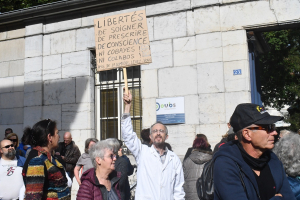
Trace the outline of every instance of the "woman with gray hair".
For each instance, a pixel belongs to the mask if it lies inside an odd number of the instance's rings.
[[[83,173],[89,169],[93,168],[92,162],[90,157],[89,154],[89,150],[94,144],[98,142],[98,140],[94,138],[88,138],[85,142],[85,153],[82,154],[78,160],[74,169],[74,174],[77,181],[80,186],[81,184],[81,182],[79,176],[79,172],[81,168]]]
[[[287,174],[289,183],[292,190],[297,200],[300,200],[300,135],[290,132],[292,133],[290,133],[286,135],[277,142],[273,150],[274,153],[276,154],[283,164],[286,174]]]
[[[89,152],[94,168],[88,170],[82,175],[81,180],[81,184],[77,194],[77,200],[87,200],[85,199],[94,200],[121,200],[121,198],[119,186],[120,174],[115,171],[115,166],[116,156],[113,151],[113,148],[105,141],[99,141],[94,145],[90,148]]]

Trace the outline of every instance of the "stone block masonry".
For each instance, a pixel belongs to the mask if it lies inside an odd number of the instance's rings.
[[[75,50],[75,46],[76,32],[75,30],[71,30],[71,31],[60,32],[52,34],[51,35],[50,46],[50,50],[51,54],[57,54],[61,53],[74,52]]]
[[[2,41],[0,43],[0,62],[24,59],[25,53],[25,39],[23,38],[19,39]]]
[[[159,98],[166,97],[183,96],[188,95],[197,94],[197,70],[195,66],[186,66],[184,67],[166,68],[158,70],[158,74],[159,86],[158,84],[159,92]],[[187,87],[187,85],[191,86],[193,87]]]
[[[170,39],[166,40],[165,40],[150,42],[151,52],[152,59],[152,63],[151,63],[147,65],[142,65],[141,68],[143,70],[157,68],[171,67],[173,64],[173,59],[172,40]]]
[[[43,59],[43,79],[44,81],[56,79],[60,79],[61,78],[62,70],[62,55],[60,54],[55,54],[57,55],[44,56]]]
[[[179,37],[186,36],[186,12],[182,12],[178,13],[172,14],[162,16],[154,17],[154,38],[155,40],[159,40]]]
[[[198,94],[213,93],[225,92],[224,83],[224,74],[223,70],[224,66],[223,67],[223,62],[218,62],[214,63],[197,64],[198,84]]]
[[[36,57],[32,58],[27,58],[25,59],[24,68],[24,80],[25,82],[42,81],[42,74],[43,58],[41,57]]]
[[[183,38],[173,39],[173,43],[174,53],[173,51],[174,57],[174,66],[180,66],[195,65],[197,62],[196,40],[195,36],[191,36],[193,37],[185,37]]]
[[[25,56],[26,58],[33,57],[42,56],[43,52],[43,37],[42,35],[38,35],[36,36],[26,37],[25,40]]]

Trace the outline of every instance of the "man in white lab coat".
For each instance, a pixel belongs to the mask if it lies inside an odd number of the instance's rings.
[[[142,200],[183,200],[185,196],[183,188],[184,180],[182,165],[180,160],[176,154],[165,147],[165,141],[168,137],[168,131],[166,126],[159,122],[152,125],[150,129],[150,137],[153,143],[151,147],[142,144],[140,140],[133,131],[130,115],[130,110],[132,97],[129,91],[129,94],[124,94],[123,100],[125,104],[124,113],[122,117],[122,124],[121,122],[123,140],[136,159],[138,169],[137,172],[137,186],[135,194],[135,199]]]

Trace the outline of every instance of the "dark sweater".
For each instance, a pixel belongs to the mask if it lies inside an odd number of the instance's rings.
[[[120,187],[121,199],[124,200],[129,200],[130,198],[130,188],[128,178],[128,163],[126,159],[122,157],[118,157],[118,158],[115,163],[115,169],[117,172],[121,172],[121,175],[119,183]]]

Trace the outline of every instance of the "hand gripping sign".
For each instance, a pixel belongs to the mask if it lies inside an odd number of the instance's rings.
[[[128,93],[127,78],[126,67],[135,66],[137,65],[148,64],[152,62],[150,47],[146,16],[144,10],[128,13],[105,17],[97,19],[94,19],[96,51],[96,55],[97,71],[103,71],[123,67],[125,86],[125,93]]]

